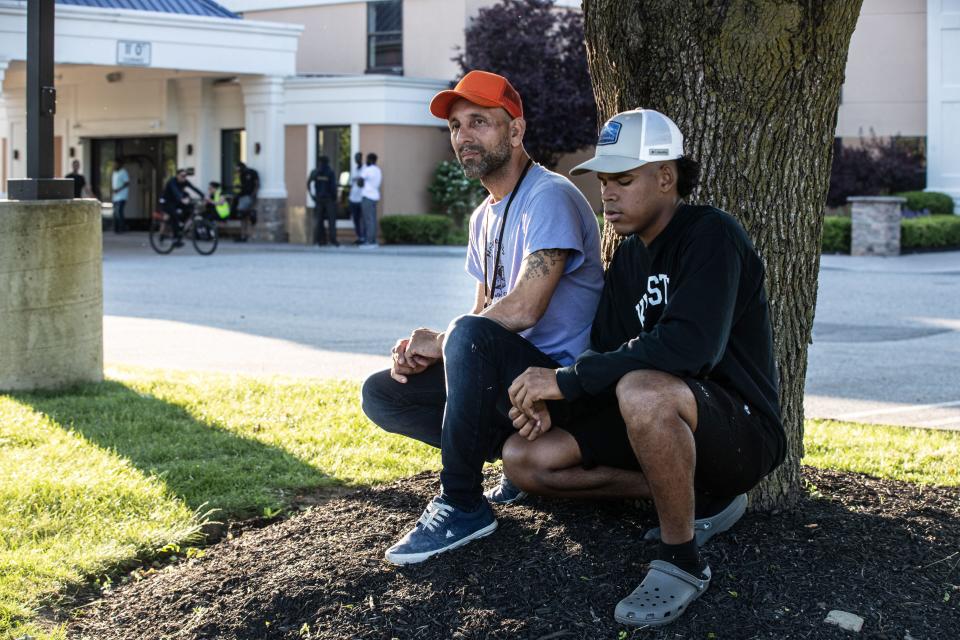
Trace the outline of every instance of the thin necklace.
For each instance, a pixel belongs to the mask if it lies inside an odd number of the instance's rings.
[[[505,208],[499,233],[492,274],[488,284],[487,269],[487,247],[488,231],[487,216],[485,211],[483,226],[484,231],[483,242],[483,272],[485,301],[484,309],[491,305],[493,301],[492,297],[494,292],[495,281],[499,268],[500,258],[503,240],[504,232],[508,214],[512,203],[528,171],[534,162],[529,158],[519,178],[512,191]]]

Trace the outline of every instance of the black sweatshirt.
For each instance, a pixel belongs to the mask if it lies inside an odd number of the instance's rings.
[[[665,228],[646,248],[638,236],[628,237],[617,250],[606,274],[604,287],[591,331],[591,349],[581,355],[573,365],[557,370],[557,383],[568,402],[584,394],[595,395],[612,390],[624,375],[635,370],[648,369],[662,371],[683,378],[709,379],[736,392],[771,421],[771,427],[782,429],[778,392],[778,381],[762,262],[742,226],[730,215],[713,207],[682,205]]]

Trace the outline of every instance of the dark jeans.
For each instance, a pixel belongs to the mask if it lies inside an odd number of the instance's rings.
[[[126,203],[126,200],[113,201],[113,229],[115,233],[123,233],[126,229],[124,215],[124,211]]]
[[[337,209],[335,200],[330,198],[322,198],[316,201],[314,209],[314,219],[315,223],[314,234],[314,244],[327,244],[327,235],[324,229],[324,223],[326,222],[329,228],[330,244],[337,244],[336,223],[337,213]]]
[[[460,316],[448,328],[444,348],[444,366],[436,365],[418,375],[410,376],[406,384],[395,382],[386,370],[372,375],[365,381],[362,391],[362,407],[368,417],[386,431],[407,436],[440,448],[443,468],[440,474],[443,498],[449,503],[466,510],[473,510],[482,500],[482,469],[485,461],[498,459],[505,440],[515,431],[508,416],[510,406],[507,390],[517,376],[530,366],[556,368],[558,364],[523,338],[492,321],[478,316]]]
[[[360,202],[349,202],[349,210],[353,223],[358,242],[363,242],[365,238],[365,225],[362,206]]]

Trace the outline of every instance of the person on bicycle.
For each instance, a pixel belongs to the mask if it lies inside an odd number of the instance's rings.
[[[202,200],[206,195],[190,182],[187,177],[187,170],[178,168],[176,175],[167,181],[160,199],[160,207],[169,217],[176,241],[174,246],[182,246],[182,237],[181,224],[184,217],[184,212],[190,212],[191,200],[186,190],[193,190]]]

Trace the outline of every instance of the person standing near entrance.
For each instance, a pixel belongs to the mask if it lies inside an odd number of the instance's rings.
[[[329,243],[335,247],[339,246],[336,233],[337,205],[336,207],[337,186],[336,177],[327,156],[319,156],[318,165],[310,174],[307,183],[307,189],[314,201],[314,234],[313,241],[316,246],[327,246],[327,235],[324,229],[325,221],[328,226],[330,239]]]
[[[236,211],[241,220],[241,233],[237,240],[239,242],[247,242],[250,236],[249,228],[251,224],[256,224],[256,212],[255,208],[260,184],[258,172],[241,161],[236,164],[239,177],[240,188],[236,204]]]
[[[365,237],[365,229],[362,206],[362,188],[360,185],[360,175],[363,168],[363,156],[361,152],[357,152],[354,156],[355,166],[351,171],[350,178],[350,189],[348,199],[349,212],[354,225],[356,236],[355,245],[363,244]]]
[[[64,176],[73,180],[74,184],[74,198],[89,198],[94,196],[88,185],[85,178],[80,172],[80,160],[72,160],[72,172]]]
[[[364,246],[371,248],[377,247],[377,232],[378,228],[377,213],[377,205],[380,199],[380,189],[382,181],[382,171],[376,164],[379,157],[374,153],[369,153],[366,157],[366,166],[360,171],[360,182],[362,199],[361,204],[363,215],[365,231],[365,239]]]
[[[115,234],[122,234],[126,229],[124,214],[125,206],[128,200],[130,179],[123,160],[116,160],[111,178],[112,197],[113,209],[113,225]]]

